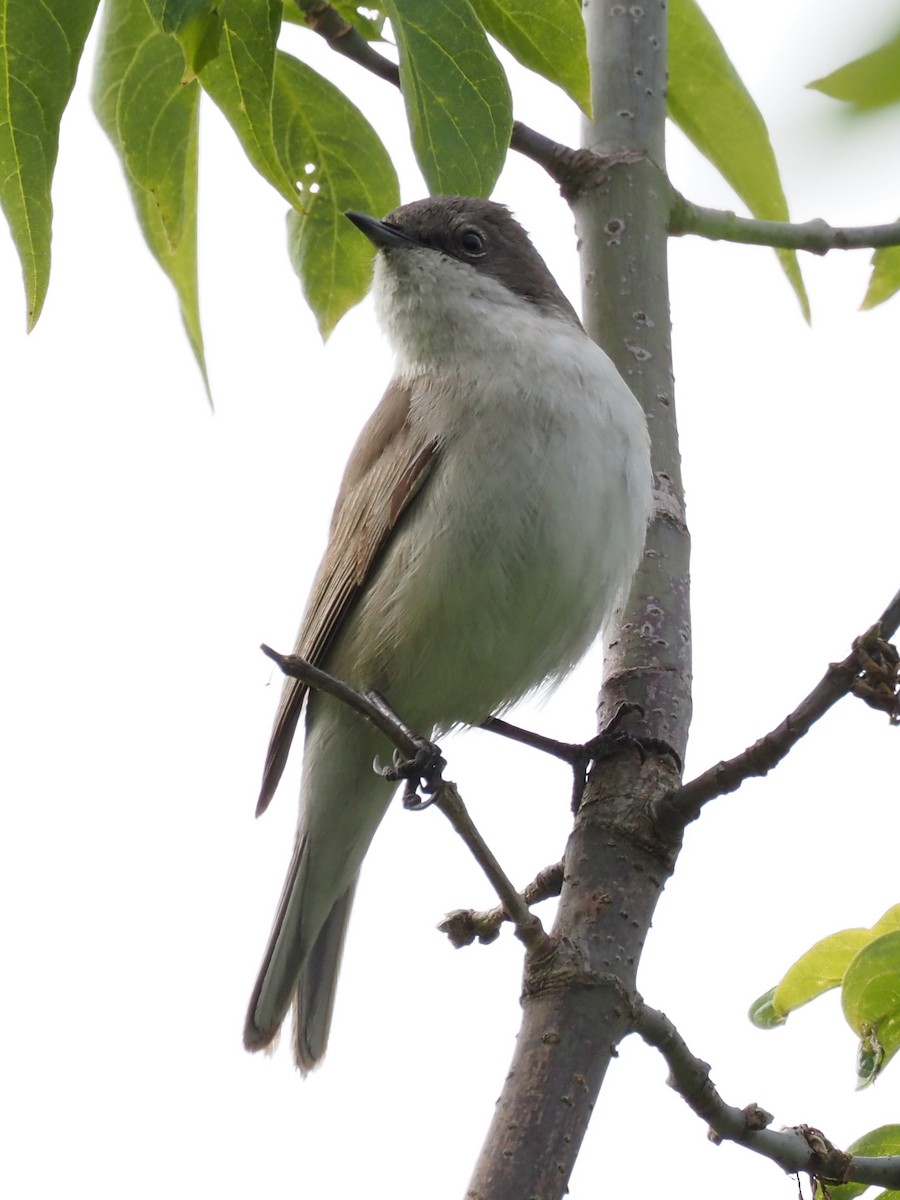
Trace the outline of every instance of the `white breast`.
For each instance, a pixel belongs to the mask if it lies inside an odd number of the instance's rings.
[[[445,319],[429,332],[419,329],[411,339],[388,322],[401,374],[416,381],[410,419],[442,444],[437,466],[394,538],[342,641],[349,662],[363,663],[368,684],[383,689],[400,713],[420,729],[478,721],[543,683],[560,679],[583,655],[631,578],[642,550],[651,499],[648,435],[640,407],[606,355],[568,317],[552,315],[523,302],[499,303],[492,289],[507,290],[489,278],[483,295],[445,296]],[[448,327],[457,319],[466,321],[466,335]]]

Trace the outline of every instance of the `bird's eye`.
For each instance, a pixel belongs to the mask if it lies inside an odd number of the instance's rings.
[[[485,252],[485,240],[482,234],[476,229],[467,229],[462,234],[460,238],[460,245],[464,253],[468,256],[474,258],[483,256]]]

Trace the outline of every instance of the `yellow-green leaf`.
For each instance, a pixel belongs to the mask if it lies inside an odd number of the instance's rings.
[[[900,245],[876,250],[871,259],[872,272],[861,308],[870,309],[888,300],[900,290]]]
[[[776,989],[772,988],[754,1001],[749,1010],[748,1015],[751,1022],[759,1028],[766,1029],[775,1028],[785,1023],[785,1016],[776,1010],[773,1003],[774,994]]]
[[[872,1157],[884,1157],[900,1153],[900,1125],[884,1125],[866,1133],[845,1147],[846,1152],[855,1156]],[[862,1193],[871,1185],[856,1183],[827,1185],[827,1195],[823,1192],[821,1184],[817,1182],[815,1192],[816,1200],[851,1200]],[[898,1193],[893,1190],[887,1190],[879,1193],[875,1200],[892,1200]]]
[[[857,1054],[857,1086],[861,1088],[873,1082],[900,1048],[900,905],[894,905],[869,929],[856,928],[835,933],[815,944],[790,968],[776,988],[763,996],[751,1006],[750,1017],[760,1028],[771,1028],[783,1021],[791,1011],[833,987],[841,985],[844,1015],[860,1039]]]
[[[454,193],[489,196],[504,163],[512,127],[512,103],[509,87],[503,70],[467,0],[386,0],[385,5],[400,52],[400,78],[415,154],[431,193]]]
[[[0,203],[9,225],[22,267],[27,303],[27,326],[31,330],[40,314],[49,285],[52,221],[51,185],[58,152],[60,119],[70,96],[85,41],[95,15],[99,0],[0,0]]]
[[[200,90],[196,83],[182,85],[184,61],[178,42],[160,31],[142,0],[107,0],[96,61],[93,97],[95,113],[121,159],[143,234],[149,247],[176,289],[185,328],[206,386],[207,382],[199,309],[197,277],[197,110]]]
[[[849,963],[871,937],[870,931],[865,929],[849,929],[832,934],[818,942],[801,956],[788,970],[776,988],[773,997],[773,1007],[782,1017],[826,991],[840,985]]]
[[[771,1028],[784,1022],[789,1013],[826,991],[844,983],[849,969],[864,948],[890,934],[900,934],[900,905],[895,905],[886,911],[871,928],[855,928],[839,931],[819,941],[803,954],[787,971],[778,985],[755,1001],[750,1010],[750,1019],[761,1028]]]
[[[670,117],[719,172],[757,218],[782,221],[789,219],[788,208],[764,119],[726,53],[716,33],[695,0],[669,0],[669,66],[668,107]],[[779,260],[798,298],[805,317],[809,321],[809,303],[795,250],[776,250]]]
[[[303,210],[295,183],[285,171],[275,146],[273,122],[273,101],[276,43],[280,27],[282,7],[281,0],[218,0],[221,25],[218,53],[200,72],[200,82],[235,130],[251,163],[295,209]]]
[[[327,337],[341,316],[365,294],[371,279],[371,246],[342,214],[349,208],[381,216],[399,203],[399,185],[391,159],[372,126],[343,93],[299,60],[279,51],[276,61],[274,101],[274,126],[279,157],[291,178],[297,179],[303,208],[288,214],[290,254],[305,296],[314,312],[323,337]]]
[[[849,103],[855,115],[900,103],[900,30],[886,42],[870,53],[851,62],[822,78],[806,85],[831,97]]]
[[[894,905],[883,914],[881,918],[873,925],[870,931],[872,938],[875,938],[891,932],[900,931],[900,905]]]
[[[590,74],[585,29],[580,0],[472,0],[472,7],[489,34],[501,44],[521,63],[563,89],[587,115],[591,116]]]
[[[859,1087],[872,1082],[900,1047],[900,931],[894,930],[872,940],[860,950],[849,965],[843,978],[842,1007],[847,1021],[861,1039]]]

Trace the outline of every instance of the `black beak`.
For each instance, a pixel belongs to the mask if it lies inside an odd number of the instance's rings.
[[[356,211],[347,211],[344,215],[378,248],[395,248],[399,247],[408,248],[418,244],[415,240],[407,235],[398,227],[387,222]]]

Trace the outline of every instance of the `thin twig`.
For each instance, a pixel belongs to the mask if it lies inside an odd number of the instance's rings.
[[[738,755],[719,763],[663,798],[656,807],[654,816],[662,826],[685,824],[695,819],[707,801],[735,790],[748,778],[763,776],[780,762],[811,728],[838,700],[854,690],[863,693],[873,690],[883,698],[879,706],[890,711],[887,693],[893,685],[893,700],[896,706],[896,673],[892,686],[885,678],[878,678],[871,689],[866,684],[865,673],[870,662],[890,661],[890,654],[883,650],[884,643],[893,636],[900,624],[900,591],[898,591],[876,624],[865,635],[855,640],[853,650],[841,663],[831,663],[822,678],[812,690],[780,724]],[[892,723],[896,714],[891,712]]]
[[[501,905],[488,910],[459,909],[450,912],[438,926],[439,930],[445,932],[455,949],[470,945],[476,940],[482,944],[489,944],[498,938],[501,926],[511,918],[505,908]],[[547,899],[558,897],[561,891],[564,874],[564,863],[560,861],[542,870],[522,891],[521,898],[528,907]]]
[[[398,65],[374,48],[332,5],[314,0],[296,0],[310,28],[325,39],[331,49],[356,63],[385,81],[399,87],[400,75]],[[515,121],[510,140],[510,147],[544,167],[561,186],[565,186],[574,173],[579,174],[588,169],[591,159],[596,158],[587,151],[577,150],[552,140],[520,122]]]
[[[397,749],[408,758],[415,758],[425,739],[417,741],[403,723],[392,718],[388,708],[359,693],[338,679],[321,670],[306,660],[296,655],[283,655],[263,643],[259,649],[277,664],[284,674],[298,679],[311,688],[331,695],[367,719],[380,730]]]
[[[741,217],[732,212],[695,205],[674,191],[668,232],[674,236],[692,234],[715,240],[785,249],[804,250],[820,256],[838,248],[844,250],[893,246],[900,244],[900,222],[862,227],[834,227],[821,219],[798,223],[763,220]]]
[[[444,780],[437,789],[433,805],[442,811],[480,865],[513,923],[516,935],[534,957],[552,953],[556,943],[545,931],[539,919],[530,911],[526,902],[506,875],[473,823],[454,784]]]
[[[393,710],[385,699],[376,693],[364,695],[297,655],[283,655],[264,644],[260,648],[287,675],[300,680],[309,687],[324,692],[342,702],[374,724],[407,759],[416,771],[424,750],[437,766],[427,788],[434,796],[429,802],[446,816],[485,874],[514,925],[516,934],[533,956],[549,953],[556,945],[545,931],[539,919],[532,914],[478,831],[467,811],[455,784],[440,777],[440,768],[443,764],[437,747],[410,729]],[[400,779],[404,774],[404,766],[393,770],[393,776]]]
[[[350,59],[384,80],[400,87],[399,69],[396,64],[376,50],[331,4],[321,3],[317,0],[295,0],[304,15],[306,22],[311,29],[324,38],[332,50]]]
[[[806,1172],[814,1178],[836,1183],[855,1182],[897,1188],[900,1184],[900,1155],[879,1158],[852,1156],[835,1148],[821,1132],[807,1125],[776,1131],[767,1128],[773,1118],[755,1103],[741,1110],[724,1102],[711,1080],[709,1065],[693,1055],[674,1025],[664,1014],[645,1005],[639,1000],[636,1006],[634,1029],[647,1043],[660,1051],[669,1067],[669,1084],[709,1126],[712,1141],[731,1140],[773,1161],[790,1173]]]

